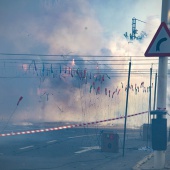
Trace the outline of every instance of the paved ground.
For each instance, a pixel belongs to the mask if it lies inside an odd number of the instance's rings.
[[[153,151],[150,149],[146,149],[146,145],[150,146],[149,141],[143,141],[139,130],[129,129],[127,131],[125,154],[123,158],[122,144],[123,140],[123,129],[118,129],[116,130],[120,137],[119,144],[119,153],[105,152],[101,151],[101,132],[102,128],[87,128],[75,128],[56,131],[33,134],[14,136],[0,137],[0,169],[5,170],[73,170],[77,169],[86,170],[132,170],[150,170],[154,169],[153,156]],[[164,170],[170,169],[170,146],[169,144],[166,153],[166,162]],[[11,129],[17,131],[21,129],[27,130],[31,127],[16,126]],[[39,129],[41,126],[37,125],[30,128]]]
[[[154,166],[154,156],[153,152],[151,153],[139,161],[133,168],[133,170],[151,170],[156,169]],[[167,148],[167,149],[165,153],[165,167],[161,170],[166,170],[170,169],[170,141]]]
[[[131,170],[136,164],[138,162],[151,153],[151,151],[147,151],[140,149],[146,145],[146,141],[142,141],[139,130],[127,130],[127,135],[125,151],[125,157],[122,156],[122,143],[123,129],[118,129],[117,131],[120,136],[120,144],[118,153],[102,152],[100,146],[100,134],[101,128],[91,128],[75,128],[49,132],[40,133],[24,135],[14,136],[0,137],[0,169],[5,170],[76,170],[74,169],[81,170]],[[24,127],[12,127],[13,130],[23,128]]]

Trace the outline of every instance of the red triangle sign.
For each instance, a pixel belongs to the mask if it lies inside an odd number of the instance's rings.
[[[145,53],[146,58],[147,57],[152,56],[150,57],[161,56],[170,56],[170,31],[167,26],[165,22],[162,22],[153,38]]]

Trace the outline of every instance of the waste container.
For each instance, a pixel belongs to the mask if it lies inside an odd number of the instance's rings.
[[[142,134],[143,138],[144,141],[151,140],[151,124],[143,124],[143,136]]]
[[[162,150],[166,150],[167,148],[167,119],[163,119],[163,118],[161,119],[152,119],[152,148],[153,150],[157,150],[161,151]]]

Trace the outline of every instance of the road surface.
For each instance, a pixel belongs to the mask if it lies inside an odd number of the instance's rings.
[[[0,137],[0,169],[5,170],[69,170],[76,169],[80,170],[96,169],[101,170],[105,169],[126,170],[130,169],[141,159],[145,156],[150,153],[149,151],[137,150],[145,146],[146,146],[146,141],[142,141],[139,129],[134,130],[130,129],[127,130],[126,146],[125,151],[125,157],[122,157],[122,149],[123,133],[123,129],[109,128],[104,128],[95,126],[93,127],[83,127],[79,128],[65,129],[54,131],[40,133],[20,135],[12,136]],[[102,130],[105,131],[111,130],[118,133],[120,138],[119,143],[119,153],[101,152],[101,134]],[[9,127],[5,132],[17,131],[21,131],[33,129],[39,129],[43,128],[52,127],[52,124],[38,124],[30,126],[19,126],[17,125]]]

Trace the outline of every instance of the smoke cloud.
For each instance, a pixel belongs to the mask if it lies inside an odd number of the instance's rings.
[[[24,121],[36,122],[37,121],[78,121],[83,122],[109,118],[124,115],[127,75],[121,77],[119,69],[127,70],[131,56],[143,56],[145,51],[151,40],[160,22],[159,15],[146,12],[145,20],[146,24],[140,25],[141,30],[146,32],[147,36],[144,40],[131,43],[123,36],[124,32],[130,30],[127,26],[131,28],[131,19],[135,14],[141,18],[143,11],[138,13],[140,7],[144,1],[130,1],[123,7],[123,1],[109,2],[109,6],[113,6],[113,13],[110,7],[108,13],[104,10],[102,16],[102,6],[103,2],[99,1],[91,2],[92,1],[75,0],[71,1],[67,0],[46,1],[40,0],[36,1],[20,1],[18,0],[14,2],[1,1],[0,20],[1,24],[0,33],[0,52],[12,53],[53,54],[62,54],[58,57],[54,56],[46,57],[36,56],[21,56],[30,60],[30,63],[21,63],[17,64],[17,68],[12,69],[15,63],[9,64],[9,62],[2,62],[1,67],[1,74],[8,77],[19,74],[22,78],[5,78],[0,79],[1,85],[1,118],[2,122],[6,122],[10,114],[14,111],[18,99],[21,95],[24,97],[22,102],[20,103],[12,117],[11,122]],[[141,88],[141,93],[137,95],[131,88],[129,113],[145,111],[148,107],[146,101],[148,98],[147,93],[143,93]],[[117,56],[117,60],[121,55],[121,61],[115,65],[106,65],[114,61],[98,61],[100,58],[89,58],[93,61],[87,62],[89,59],[88,55]],[[144,80],[147,87],[149,82],[149,77],[145,77],[141,74],[140,77],[132,77],[131,84],[140,86],[140,83]],[[133,69],[150,69],[148,65],[142,66],[137,64],[132,60],[132,65]],[[50,69],[51,65],[43,61],[48,60],[62,60],[65,62],[59,63],[52,63],[53,74]],[[120,5],[122,9],[121,11],[129,12],[129,15],[119,15]],[[151,2],[150,6],[154,4],[156,9],[160,4]],[[116,70],[114,74],[106,74],[113,69]],[[32,58],[40,60],[40,63],[34,62]],[[128,10],[133,2],[133,10]],[[101,57],[100,60],[106,60],[106,57]],[[20,56],[12,56],[18,59],[22,57]],[[75,61],[74,67],[70,61]],[[38,70],[38,76],[35,69],[35,65]],[[5,56],[6,59],[12,57]],[[82,61],[76,62],[76,59]],[[137,101],[141,103],[140,107]],[[3,59],[3,54],[0,58]]]

